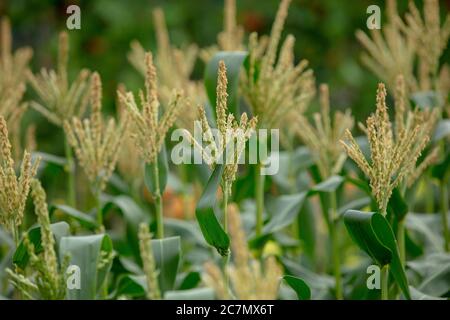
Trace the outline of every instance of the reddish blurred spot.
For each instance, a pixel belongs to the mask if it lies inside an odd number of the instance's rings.
[[[266,22],[263,16],[260,14],[254,12],[246,11],[247,12],[243,12],[242,17],[243,15],[243,23],[244,29],[248,32],[261,32],[264,28]]]
[[[103,38],[99,37],[93,37],[88,41],[86,45],[86,49],[90,54],[95,55],[99,55],[105,53],[107,49],[107,44],[105,40]]]

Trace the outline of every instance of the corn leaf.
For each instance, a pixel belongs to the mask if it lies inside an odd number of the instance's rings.
[[[399,255],[397,243],[393,232],[387,220],[381,214],[372,212],[365,212],[350,210],[344,214],[344,222],[351,237],[356,244],[372,258],[375,262],[381,266],[390,265],[390,271],[405,296],[410,299],[408,283]]]
[[[29,255],[27,250],[22,240],[19,244],[14,254],[13,259],[13,263],[19,267],[19,268],[23,269],[27,266],[29,259]],[[70,229],[69,225],[65,222],[59,222],[53,223],[50,227],[56,241],[57,246],[58,245],[62,237],[68,236],[70,233]],[[28,232],[28,237],[30,241],[33,245],[35,249],[36,254],[39,254],[43,249],[41,243],[41,230],[40,225],[36,227],[32,227]]]
[[[224,164],[218,164],[215,168],[205,188],[196,208],[196,217],[203,235],[207,243],[216,248],[216,249],[220,255],[225,256],[229,254],[229,250],[230,242],[229,237],[220,224],[215,214],[217,202],[216,194],[220,184],[224,168]]]
[[[147,284],[145,275],[124,275],[119,278],[117,288],[114,296],[119,296],[124,295],[135,298],[145,297],[147,289]]]
[[[402,221],[405,217],[408,212],[409,209],[407,204],[400,192],[398,188],[394,188],[394,189],[388,203],[388,211],[395,216],[398,221]]]
[[[74,208],[66,205],[54,204],[50,206],[49,211],[51,217],[57,210],[58,210],[77,221],[84,227],[90,230],[97,229],[98,225],[96,221],[93,217]]]
[[[155,260],[156,267],[158,271],[160,288],[162,292],[172,290],[174,286],[179,264],[181,251],[180,244],[180,237],[169,237],[171,238],[157,239],[152,239],[151,241],[152,249]]]
[[[80,271],[80,289],[67,289],[67,300],[91,300],[96,299],[100,288],[101,288],[111,267],[111,263],[106,264],[102,268],[98,268],[101,257],[101,252],[111,254],[113,250],[112,242],[109,236],[104,234],[97,235],[61,237],[59,255],[61,261],[66,256],[70,256],[70,265],[75,265],[79,267]]]
[[[297,295],[299,300],[310,300],[311,298],[311,291],[308,285],[301,279],[293,276],[287,275],[283,277],[283,278],[290,287],[295,291]]]

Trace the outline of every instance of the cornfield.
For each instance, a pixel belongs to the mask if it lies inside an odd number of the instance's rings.
[[[264,35],[242,24],[237,0],[223,0],[223,30],[217,32],[215,44],[175,44],[180,32],[165,21],[172,12],[145,2],[141,5],[152,9],[152,51],[136,39],[127,39],[127,56],[116,57],[139,79],[138,83],[86,68],[70,61],[84,49],[71,47],[72,38],[86,29],[68,30],[63,26],[55,40],[58,52],[47,59],[44,68],[36,72],[32,47],[13,47],[14,24],[6,15],[1,18],[0,50],[0,299],[27,300],[373,300],[448,299],[450,295],[449,187],[450,179],[450,65],[448,59],[450,16],[444,3],[437,0],[409,1],[405,7],[402,1],[386,0],[380,28],[352,30],[363,70],[357,82],[373,76],[379,84],[372,87],[367,117],[355,112],[359,105],[341,109],[340,92],[310,65],[306,57],[297,55],[296,38],[285,29],[290,13],[301,18],[302,4],[291,4],[291,0],[276,1],[277,10],[270,15],[270,32]],[[108,49],[105,59],[118,53]],[[368,15],[360,12],[364,24]],[[47,142],[46,133],[55,137]],[[171,11],[178,6],[171,1]]]

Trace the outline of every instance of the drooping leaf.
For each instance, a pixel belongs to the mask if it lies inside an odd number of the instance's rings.
[[[425,252],[429,251],[432,252],[441,251],[443,246],[443,240],[441,229],[442,224],[440,215],[428,215],[416,213],[409,213],[405,219],[405,226],[409,233],[412,238],[424,248]]]
[[[157,239],[152,239],[151,241],[152,249],[155,260],[156,267],[158,271],[160,288],[162,292],[168,291],[174,288],[175,281],[178,270],[181,250],[180,245],[180,237],[169,237],[171,238]]]
[[[372,199],[369,197],[362,197],[348,202],[338,209],[338,215],[341,216],[347,211],[350,210],[358,210],[366,206],[370,205]]]
[[[203,235],[207,243],[216,248],[216,249],[220,255],[224,256],[228,255],[229,251],[230,241],[228,236],[225,232],[218,220],[215,214],[215,209],[217,201],[216,197],[217,191],[220,185],[222,175],[224,168],[224,164],[218,164],[215,168],[205,188],[196,208],[196,217]]]
[[[119,278],[116,291],[114,295],[117,296],[124,295],[129,296],[134,298],[145,297],[147,290],[147,283],[145,275],[124,275]]]
[[[99,226],[98,225],[96,221],[93,217],[74,208],[66,205],[58,204],[54,204],[50,206],[49,211],[50,215],[54,214],[55,211],[58,210],[62,212],[66,215],[76,220],[84,227],[91,230],[95,229]]]
[[[145,214],[142,208],[130,197],[125,195],[111,196],[104,195],[102,198],[105,202],[104,211],[107,212],[111,208],[117,208],[122,215],[126,226],[126,243],[127,247],[131,248],[134,255],[139,258],[138,228],[141,222],[149,222],[149,215]]]
[[[27,266],[29,259],[29,255],[27,250],[22,240],[18,246],[14,254],[13,259],[13,263],[17,265],[19,268],[23,269]],[[51,230],[55,238],[57,246],[58,245],[62,237],[68,236],[70,233],[70,229],[69,225],[65,222],[58,222],[50,225]],[[31,243],[34,246],[36,254],[39,254],[43,249],[41,243],[41,230],[40,226],[36,226],[31,228],[28,232],[28,237]]]
[[[219,60],[223,60],[227,69],[227,74],[228,86],[227,90],[228,96],[228,110],[235,115],[236,119],[240,117],[239,103],[238,99],[239,79],[240,70],[243,63],[248,54],[247,52],[238,51],[234,52],[219,52],[214,55],[208,63],[205,70],[204,81],[210,104],[214,106],[216,103],[216,93],[218,69]]]
[[[105,207],[107,208],[109,204],[117,207],[123,215],[127,224],[131,226],[133,230],[137,232],[140,222],[148,222],[149,218],[145,213],[134,200],[130,197],[125,195],[113,196],[108,196],[104,195],[103,198],[105,202]]]
[[[407,262],[408,271],[413,273],[418,277],[415,281],[414,286],[416,289],[429,296],[440,297],[448,296],[450,293],[450,254],[442,253],[433,253],[419,259],[410,261]],[[415,276],[410,278],[416,278]]]
[[[177,286],[177,290],[186,290],[195,288],[201,281],[201,274],[195,270],[184,275],[183,276],[181,280],[179,285]]]
[[[205,248],[207,245],[202,235],[201,231],[195,223],[195,222],[184,220],[169,218],[164,219],[164,224],[167,231],[165,232],[178,235],[185,241],[191,241]]]
[[[311,296],[315,299],[331,299],[333,296],[332,291],[335,286],[334,278],[328,275],[324,274],[317,274],[303,266],[296,261],[294,261],[285,257],[282,257],[281,260],[283,264],[286,269],[287,274],[292,275],[301,279],[308,283],[311,290]]]
[[[267,205],[267,210],[271,213],[272,219],[264,226],[263,231],[263,235],[271,233],[280,230],[289,225],[294,221],[299,213],[302,206],[306,198],[306,192],[296,194],[280,196],[274,199],[271,203]]]
[[[161,195],[164,191],[167,184],[169,170],[168,166],[167,153],[166,149],[165,144],[163,144],[161,150],[158,155],[157,159],[158,173],[158,178],[160,191]],[[144,166],[144,181],[147,188],[153,195],[156,191],[155,178],[155,171],[154,164],[150,164],[146,163]]]
[[[67,299],[72,300],[89,300],[96,299],[97,295],[105,280],[106,276],[110,269],[111,263],[106,264],[101,268],[98,267],[102,257],[101,251],[106,255],[112,254],[112,242],[109,236],[104,234],[97,235],[61,237],[59,255],[61,260],[68,256],[70,257],[70,265],[74,265],[78,267],[80,271],[80,289],[67,289]]]
[[[382,266],[390,264],[390,271],[400,288],[407,298],[410,298],[408,283],[399,255],[397,243],[393,232],[387,220],[381,214],[372,212],[365,212],[350,210],[344,214],[344,221],[348,231],[354,242],[373,259],[378,264]]]
[[[297,295],[299,300],[310,300],[311,298],[311,291],[308,285],[301,279],[293,276],[287,275],[286,274],[283,278],[291,288],[295,291]]]
[[[316,185],[309,191],[309,195],[312,195],[316,193],[325,193],[334,192],[341,186],[345,179],[341,176],[332,176],[326,180]]]
[[[344,181],[344,178],[340,176],[333,176],[328,179],[316,185],[307,192],[303,192],[291,195],[284,195],[276,198],[266,206],[268,211],[271,212],[272,219],[263,227],[263,236],[279,230],[291,224],[297,217],[307,197],[314,196],[315,194],[324,195],[330,192],[334,192],[341,186]]]

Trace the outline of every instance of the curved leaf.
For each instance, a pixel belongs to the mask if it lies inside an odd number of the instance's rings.
[[[168,291],[173,289],[178,269],[180,258],[181,249],[180,246],[180,237],[169,237],[171,238],[157,239],[152,239],[151,241],[152,249],[155,260],[156,267],[159,272],[159,278],[160,288],[162,292]]]
[[[407,298],[410,299],[408,283],[399,255],[397,243],[393,232],[387,220],[381,214],[372,212],[365,212],[350,210],[344,214],[344,221],[350,235],[356,244],[381,266],[389,264],[391,273],[397,282],[400,288]]]
[[[115,295],[116,296],[124,295],[136,298],[139,297],[143,297],[146,295],[147,287],[147,283],[145,275],[125,275],[119,278]]]
[[[201,274],[196,271],[192,271],[184,275],[180,282],[181,282],[178,287],[177,285],[177,290],[187,290],[195,288],[201,281]]]
[[[291,288],[295,291],[297,295],[299,300],[310,300],[311,298],[311,291],[309,287],[302,279],[293,276],[287,275],[283,277],[283,278]]]
[[[78,221],[81,225],[90,230],[95,229],[99,226],[98,225],[95,219],[89,215],[67,205],[66,205],[55,204],[51,205],[49,209],[50,215],[51,215],[57,210],[59,210],[65,214],[73,218]]]
[[[232,52],[228,51],[223,51],[215,54],[208,63],[205,70],[204,81],[208,97],[211,105],[214,106],[216,103],[216,91],[217,83],[218,65],[220,60],[223,60],[227,68],[228,92],[228,110],[238,118],[240,114],[238,96],[239,76],[241,67],[248,54],[247,52],[239,51]]]
[[[324,181],[316,185],[309,191],[309,195],[312,195],[316,193],[327,193],[336,191],[342,184],[345,180],[344,177],[340,176],[331,176],[331,177]]]
[[[263,235],[275,232],[291,224],[296,218],[301,209],[304,202],[306,198],[306,192],[296,194],[280,196],[276,198],[267,206],[267,210],[271,213],[272,219],[264,226],[263,231]]]
[[[216,248],[216,249],[220,255],[225,256],[229,254],[230,239],[219,222],[215,214],[215,209],[217,200],[216,195],[218,189],[220,185],[222,175],[224,168],[224,164],[218,164],[215,168],[196,207],[196,217],[203,235],[207,243]]]
[[[103,196],[103,198],[106,203],[104,209],[105,213],[109,210],[110,206],[117,207],[123,216],[126,223],[126,241],[127,247],[131,248],[134,255],[140,260],[139,249],[138,230],[140,222],[149,222],[149,217],[142,209],[131,197],[123,195],[118,196]]]
[[[27,250],[22,240],[18,246],[14,254],[13,259],[13,263],[23,270],[26,267],[29,259],[29,255]],[[57,244],[59,244],[61,238],[70,235],[70,229],[69,225],[65,222],[58,222],[50,225],[51,230],[55,238]],[[32,227],[28,232],[28,237],[30,241],[33,245],[35,249],[36,254],[39,254],[43,249],[41,243],[41,230],[40,225],[36,227]]]
[[[96,299],[98,292],[106,278],[112,263],[109,263],[99,269],[98,266],[103,252],[106,254],[112,254],[112,241],[108,235],[100,234],[99,235],[81,236],[62,237],[60,242],[59,249],[60,260],[67,256],[70,256],[70,265],[75,265],[79,267],[80,271],[80,289],[67,289],[67,299],[72,300],[87,300]]]
[[[164,221],[165,228],[169,231],[170,234],[175,234],[180,236],[183,238],[183,242],[191,240],[192,242],[197,244],[203,247],[208,247],[202,235],[200,230],[196,224],[194,224],[195,222],[177,219],[171,218],[165,218]]]

